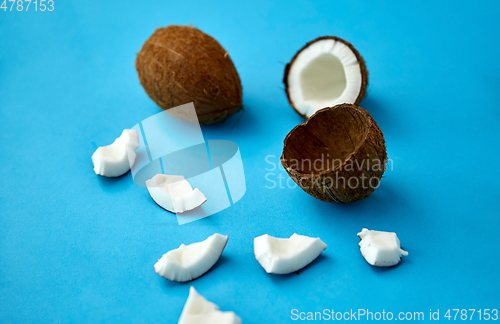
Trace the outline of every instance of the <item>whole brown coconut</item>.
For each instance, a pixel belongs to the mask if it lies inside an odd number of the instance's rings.
[[[141,83],[149,97],[164,110],[188,103],[193,102],[197,113],[199,122],[205,124],[220,122],[232,115],[242,108],[242,88],[239,76],[227,52],[215,39],[195,28],[188,26],[171,26],[157,29],[144,44],[137,56],[135,65]]]
[[[308,121],[295,127],[285,138],[281,162],[290,177],[306,192],[316,198],[326,202],[351,203],[364,199],[371,195],[378,186],[384,172],[387,159],[385,141],[381,130],[367,111],[352,104],[341,104],[334,107],[325,108],[320,110],[310,117]]]

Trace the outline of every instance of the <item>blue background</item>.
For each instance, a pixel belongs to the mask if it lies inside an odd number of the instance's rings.
[[[0,146],[2,166],[0,170],[0,322],[177,322],[191,285],[224,310],[233,310],[247,323],[292,323],[290,310],[308,311],[366,309],[373,311],[423,311],[428,319],[429,309],[441,309],[441,319],[448,308],[500,308],[499,253],[498,247],[500,192],[498,184],[500,75],[498,38],[500,6],[497,1],[337,1],[316,3],[303,1],[231,1],[226,3],[179,1],[56,1],[54,12],[0,12]],[[241,150],[247,182],[247,194],[235,205],[215,215],[187,225],[178,226],[175,217],[155,205],[145,188],[135,185],[130,175],[111,180],[94,175],[90,157],[98,146],[110,144],[123,130],[160,111],[143,91],[134,68],[136,54],[154,29],[171,24],[192,24],[216,38],[229,52],[243,81],[245,111],[221,124],[203,127],[204,138],[236,141]],[[277,166],[286,134],[303,119],[289,106],[281,83],[284,66],[305,43],[321,35],[337,35],[353,43],[365,58],[371,77],[367,96],[360,105],[370,111],[384,133],[393,168],[387,172],[380,188],[368,199],[351,205],[330,204],[316,200],[297,188],[286,187],[287,175]],[[253,257],[252,238],[265,233],[286,238],[293,233],[319,237],[329,245],[322,255],[299,275],[267,275]],[[155,274],[152,266],[163,253],[183,243],[199,242],[215,232],[229,235],[228,245],[217,265],[206,275],[188,284],[171,283]],[[399,266],[389,269],[372,268],[360,255],[356,233],[364,227],[396,232],[409,255]]]

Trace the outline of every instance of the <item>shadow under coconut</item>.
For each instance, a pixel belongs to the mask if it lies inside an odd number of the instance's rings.
[[[303,268],[289,274],[268,274],[273,282],[279,284],[284,282],[288,283],[289,281],[301,276],[306,275],[310,267],[315,267],[319,263],[327,263],[327,265],[332,267],[333,261],[327,254],[325,256],[324,252],[309,264]],[[262,269],[264,272],[266,270]]]
[[[99,184],[100,188],[106,192],[118,192],[122,191],[127,188],[130,188],[134,183],[130,177],[130,172],[129,172],[117,177],[107,177],[96,175],[98,184]]]
[[[370,197],[356,203],[350,204],[338,204],[338,207],[346,210],[350,208],[357,209],[361,211],[366,211],[375,210],[384,213],[392,213],[396,211],[407,211],[411,205],[408,199],[402,194],[401,189],[403,188],[395,188],[393,184],[389,182],[385,183],[384,184],[383,179],[381,184]]]
[[[397,190],[389,183],[382,183],[378,189],[369,197],[363,200],[354,203],[346,204],[328,203],[309,197],[315,201],[310,202],[311,214],[322,218],[321,220],[327,223],[335,222],[336,218],[341,217],[349,219],[354,219],[358,222],[368,221],[372,222],[376,218],[392,219],[396,220],[400,219],[402,213],[406,213],[412,207],[408,199],[401,194],[401,190]]]
[[[269,103],[262,101],[255,101],[251,99],[247,99],[239,111],[224,121],[218,123],[201,125],[205,139],[226,139],[230,140],[232,138],[228,138],[228,134],[231,136],[244,136],[249,134],[253,136],[264,130],[266,126],[263,122],[258,107],[269,106]]]
[[[202,276],[208,275],[212,272],[217,270],[220,267],[224,266],[229,262],[231,262],[231,258],[228,257],[223,254],[222,254],[219,259],[211,269],[205,274]]]
[[[377,124],[381,129],[384,135],[394,133],[399,135],[403,132],[402,127],[405,123],[400,120],[396,120],[397,112],[391,110],[389,106],[380,101],[377,97],[371,96],[370,95],[364,98],[360,104],[360,107],[368,111]]]
[[[252,122],[251,109],[245,104],[239,111],[225,120],[221,122],[210,124],[205,124],[201,125],[204,134],[209,134],[212,132],[228,132],[234,129],[239,129],[247,127]]]
[[[167,210],[158,205],[152,198],[146,188],[144,188],[145,192],[141,197],[149,204],[152,211],[160,213],[160,217],[167,217],[161,219],[165,221],[146,224],[153,226],[183,226],[184,228],[191,227],[206,227],[207,225],[214,226],[218,226],[222,223],[220,221],[221,217],[217,217],[219,213],[218,213],[201,218],[193,220],[193,221],[180,224],[177,218],[177,214]],[[178,214],[181,217],[189,215],[190,210],[186,212]]]
[[[406,263],[411,263],[411,260],[405,260],[405,257],[402,257],[401,261],[396,265],[395,266],[385,267],[373,266],[366,262],[366,266],[372,268],[372,271],[377,274],[383,275],[387,273],[390,273],[396,270],[397,268],[404,267]]]
[[[193,282],[195,282],[207,276],[210,276],[212,272],[218,270],[216,269],[222,266],[223,266],[228,262],[230,262],[230,258],[227,257],[223,255],[221,255],[221,256],[214,266],[201,276],[195,279],[190,281],[182,282],[172,281],[168,279],[166,279],[156,274],[159,280],[163,281],[162,282],[162,286],[168,288],[166,289],[171,289],[180,286],[188,285],[189,286],[193,285]],[[210,280],[210,278],[207,279]]]

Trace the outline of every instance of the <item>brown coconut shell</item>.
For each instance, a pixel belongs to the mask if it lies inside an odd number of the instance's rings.
[[[360,92],[358,96],[353,104],[357,106],[362,100],[366,95],[368,84],[368,71],[365,62],[363,58],[356,49],[351,43],[345,40],[335,36],[323,36],[315,39],[309,42],[297,52],[289,63],[285,67],[283,81],[285,88],[285,90],[289,103],[296,112],[303,117],[307,119],[307,117],[298,111],[293,102],[289,93],[288,82],[288,75],[291,67],[294,63],[300,53],[313,44],[319,41],[330,39],[341,42],[351,49],[356,57],[359,64],[362,78],[362,82]]]
[[[386,167],[387,155],[385,141],[381,130],[367,111],[352,104],[341,104],[334,107],[325,108],[318,111],[309,118],[307,122],[301,124],[292,129],[285,139],[281,163],[291,178],[306,192],[312,196],[323,201],[341,203],[352,203],[366,198],[371,195],[378,186]]]
[[[197,113],[199,122],[205,124],[220,122],[232,115],[242,108],[242,88],[240,79],[236,69],[226,50],[213,38],[196,28],[188,26],[176,26],[172,25],[165,28],[160,28],[155,31],[144,44],[137,56],[135,66],[138,73],[140,82],[151,99],[161,108],[165,110],[184,104],[193,102]]]

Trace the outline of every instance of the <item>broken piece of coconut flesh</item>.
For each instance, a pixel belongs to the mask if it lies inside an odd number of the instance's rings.
[[[267,273],[282,274],[289,274],[305,267],[314,260],[326,249],[327,245],[318,238],[314,238],[302,235],[294,234],[289,238],[276,238],[265,233],[264,235],[254,238],[254,253],[257,260]]]
[[[332,107],[338,104],[347,103],[358,105],[365,94],[368,81],[368,75],[364,61],[360,54],[350,43],[335,36],[327,36],[315,39],[302,48],[294,57],[285,70],[284,82],[287,95],[290,103],[295,110],[304,117],[308,118],[321,108]]]
[[[400,262],[402,255],[407,257],[408,253],[400,248],[400,242],[396,234],[397,233],[369,230],[365,228],[357,235],[361,240],[359,244],[361,252],[366,261],[373,266],[388,267],[396,265]]]
[[[190,184],[183,176],[158,174],[146,181],[146,184],[148,191],[155,202],[161,207],[173,213],[180,213],[191,210],[203,204],[207,200],[203,193],[197,188],[193,190]]]
[[[139,140],[137,132],[131,129],[125,129],[120,136],[111,145],[100,147],[99,146],[92,156],[92,160],[95,173],[102,176],[111,177],[118,177],[128,172],[135,161],[136,155],[135,151],[139,146]]]
[[[202,296],[192,287],[190,287],[189,297],[186,302],[178,322],[178,324],[242,324],[241,320],[233,311],[222,312],[217,305],[209,301]]]
[[[206,239],[206,240],[188,245],[181,244],[179,248],[170,251],[163,255],[154,266],[155,272],[164,278],[174,281],[183,282],[189,281],[200,277],[213,267],[220,257],[227,243],[228,236],[216,233]]]

